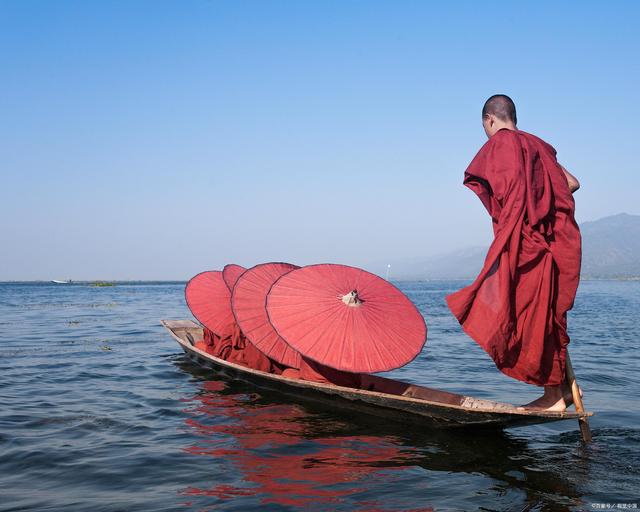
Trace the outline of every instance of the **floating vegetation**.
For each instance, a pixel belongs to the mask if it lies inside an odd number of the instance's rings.
[[[106,281],[97,281],[90,283],[90,286],[95,287],[110,287],[115,286],[115,283]]]

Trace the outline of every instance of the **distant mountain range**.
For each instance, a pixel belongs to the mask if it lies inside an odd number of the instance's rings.
[[[640,215],[631,215],[623,213],[617,215],[603,218],[596,221],[586,222],[580,225],[583,241],[582,277],[608,278],[640,277]]]
[[[640,216],[623,213],[584,223],[580,225],[583,243],[582,278],[640,278]],[[473,279],[481,269],[488,247],[470,247],[437,256],[419,259],[391,261],[390,278],[399,280],[418,279]],[[386,264],[371,265],[371,270],[382,276],[386,275]]]

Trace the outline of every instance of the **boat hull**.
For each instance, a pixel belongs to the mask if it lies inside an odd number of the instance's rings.
[[[198,365],[228,377],[252,383],[259,387],[273,390],[298,399],[310,400],[351,411],[357,411],[382,417],[389,420],[454,427],[516,427],[589,416],[593,413],[580,414],[573,411],[556,412],[536,410],[518,409],[514,405],[475,398],[425,387],[412,385],[376,376],[366,377],[370,389],[357,389],[284,377],[255,370],[217,358],[195,346],[195,341],[202,338],[202,328],[191,320],[162,320],[162,324],[179,344],[188,358]],[[395,393],[375,390],[391,389]]]

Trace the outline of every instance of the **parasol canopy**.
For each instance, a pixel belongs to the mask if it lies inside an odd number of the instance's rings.
[[[232,291],[234,286],[238,279],[247,269],[239,265],[235,264],[226,264],[222,272],[224,281],[226,284],[230,292]]]
[[[269,321],[265,306],[267,294],[273,283],[283,275],[299,267],[286,263],[267,263],[257,265],[245,272],[238,280],[233,290],[231,302],[234,316],[243,333],[253,345],[270,358],[282,364],[296,369],[300,369],[300,354],[290,346],[278,335]]]
[[[321,364],[343,371],[372,373],[398,368],[413,360],[420,352],[426,340],[427,329],[424,319],[413,303],[398,289],[387,281],[364,270],[348,266],[332,264],[321,264],[304,267],[285,274],[274,283],[267,297],[266,307],[269,320],[279,335],[292,347],[303,355]]]
[[[188,282],[185,288],[185,296],[187,304],[192,313],[199,322],[219,336],[225,338],[232,335],[235,322],[231,308],[230,298],[231,294],[225,282],[221,271],[207,271],[196,275]]]

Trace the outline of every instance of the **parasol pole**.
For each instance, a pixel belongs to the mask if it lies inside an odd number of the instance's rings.
[[[387,267],[386,275],[386,279],[387,281],[389,280],[389,276],[391,265],[392,264],[388,264]]]
[[[583,441],[586,443],[591,442],[592,438],[588,420],[588,417],[586,416],[579,388],[569,355],[568,349],[566,352],[566,379],[569,385],[571,386],[572,396],[576,411],[582,416],[579,419],[579,424]]]

